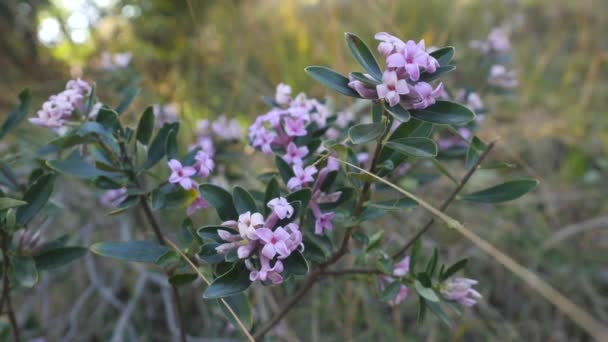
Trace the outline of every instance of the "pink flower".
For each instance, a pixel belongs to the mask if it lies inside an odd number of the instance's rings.
[[[252,146],[260,148],[264,153],[268,154],[272,154],[272,150],[271,145],[276,138],[276,134],[272,132],[268,132],[263,128],[258,131],[256,136],[252,143]]]
[[[323,213],[317,217],[316,216],[315,227],[315,234],[320,235],[324,234],[325,232],[330,231],[334,228],[333,227],[332,221],[336,213],[332,212],[326,212],[328,213]]]
[[[390,306],[395,306],[399,304],[404,301],[407,297],[409,292],[409,289],[404,285],[400,285],[399,290],[397,294],[393,299],[388,302]]]
[[[237,250],[237,254],[240,260],[241,259],[245,259],[251,256],[251,255],[258,245],[259,244],[257,240],[249,240],[247,244],[245,245],[241,245]]]
[[[409,271],[410,258],[411,257],[407,256],[398,263],[394,265],[393,270],[393,276],[398,277],[404,277]]]
[[[307,132],[305,128],[305,121],[299,118],[287,118],[284,120],[285,124],[285,132],[286,132],[288,136],[292,137],[299,136],[303,136],[307,135]]]
[[[482,298],[481,294],[472,288],[472,286],[478,284],[477,280],[466,278],[457,278],[451,278],[440,285],[440,291],[444,298],[451,301],[457,301],[462,305],[468,307],[475,305],[478,299]]]
[[[193,167],[197,170],[199,177],[208,177],[212,171],[215,165],[213,159],[209,155],[209,154],[201,150],[202,151],[198,151],[195,157],[196,162]]]
[[[437,98],[441,95],[443,86],[441,82],[433,91],[431,84],[424,82],[419,82],[412,88],[416,96],[416,100],[413,104],[413,108],[418,109],[424,109],[435,103]]]
[[[99,199],[101,204],[107,207],[116,208],[120,202],[126,198],[127,189],[125,188],[119,188],[121,189],[110,190],[106,191]]]
[[[369,99],[377,99],[378,95],[375,88],[368,86],[364,83],[358,80],[357,80],[349,74],[349,81],[348,86],[356,91],[362,98]]]
[[[385,71],[383,74],[383,83],[376,86],[376,88],[379,98],[385,99],[389,102],[390,106],[396,106],[400,101],[400,95],[405,95],[409,93],[408,83],[404,79],[398,80],[396,71]]]
[[[403,68],[406,72],[409,78],[413,81],[418,81],[420,74],[420,68],[426,68],[429,62],[429,57],[425,50],[424,41],[420,41],[417,45],[413,40],[408,40],[404,48],[401,52],[396,52],[388,56],[386,61],[389,68]]]
[[[287,147],[286,152],[283,158],[288,164],[298,165],[302,165],[302,158],[307,157],[305,156],[310,152],[306,146],[298,147],[291,141]]]
[[[267,206],[272,209],[275,214],[281,219],[283,219],[291,217],[295,209],[290,205],[286,199],[282,197],[278,197],[273,199],[268,202]]]
[[[201,197],[199,196],[188,206],[187,211],[187,215],[189,216],[193,215],[196,211],[204,209],[209,208],[209,204]]]
[[[178,182],[183,189],[189,190],[197,186],[197,185],[190,177],[196,174],[196,170],[192,167],[186,166],[185,168],[177,159],[173,159],[168,162],[169,167],[173,171],[169,178],[169,182],[174,184]]]
[[[287,248],[292,252],[299,247],[301,252],[304,251],[304,245],[302,242],[302,237],[303,237],[298,225],[294,223],[289,223],[284,227],[286,231],[290,234],[290,238],[286,242]]]
[[[74,90],[78,92],[80,94],[84,96],[90,95],[91,87],[86,81],[84,81],[79,78],[75,79],[77,80],[72,80],[68,81],[66,85],[66,89]]]
[[[279,260],[276,261],[273,267],[270,267],[270,259],[260,255],[261,268],[258,272],[251,264],[246,263],[247,267],[251,270],[250,276],[250,280],[253,281],[259,280],[262,281],[270,280],[274,284],[278,284],[282,283],[283,279],[281,275],[284,269],[282,262]]]
[[[224,115],[222,115],[212,122],[211,126],[213,133],[221,139],[227,141],[240,139],[242,132],[239,122],[235,119],[228,120],[228,118]]]
[[[288,189],[291,191],[298,189],[304,186],[308,183],[314,181],[313,175],[317,173],[317,169],[313,166],[309,166],[304,169],[299,165],[295,165],[293,168],[294,173],[294,177],[289,180],[287,184]]]
[[[385,32],[378,32],[374,37],[375,39],[380,41],[378,48],[378,52],[385,56],[387,56],[395,52],[399,52],[405,50],[405,43],[400,39]]]
[[[263,241],[262,255],[270,259],[274,258],[275,255],[279,254],[279,259],[283,259],[289,256],[291,252],[287,246],[290,236],[284,228],[279,227],[273,231],[267,228],[261,228],[256,230],[256,233],[260,240]]]
[[[259,213],[253,213],[249,212],[249,211],[240,215],[238,221],[238,228],[241,236],[245,239],[254,240],[259,239],[256,233],[256,229],[263,227],[264,223],[264,217]]]
[[[285,105],[289,103],[291,99],[291,94],[292,90],[290,86],[283,83],[279,83],[276,88],[275,100],[278,104]]]

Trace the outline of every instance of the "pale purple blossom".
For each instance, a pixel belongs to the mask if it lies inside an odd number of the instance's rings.
[[[239,232],[242,238],[250,240],[257,240],[258,238],[256,230],[264,226],[264,218],[262,214],[258,213],[252,213],[248,211],[240,215],[237,224]]]
[[[262,127],[256,133],[255,138],[252,143],[252,146],[260,148],[262,152],[268,154],[272,154],[272,150],[271,145],[277,136],[274,132],[268,131]]]
[[[366,85],[366,84],[356,79],[349,74],[349,81],[348,86],[356,91],[362,98],[369,99],[377,99],[378,95],[375,87]]]
[[[407,256],[406,257],[396,264],[394,265],[393,270],[393,276],[398,277],[404,277],[409,272],[410,258],[411,257]]]
[[[170,103],[165,105],[155,104],[153,107],[153,112],[156,117],[156,127],[162,127],[166,123],[171,123],[179,121],[179,106],[174,103]]]
[[[456,301],[462,305],[468,307],[475,305],[478,300],[482,298],[481,294],[472,287],[478,283],[478,281],[474,279],[454,277],[456,278],[451,278],[444,282],[440,286],[440,291],[444,298],[451,301]]]
[[[211,124],[212,132],[221,139],[227,141],[236,140],[240,139],[243,133],[240,125],[238,121],[234,118],[229,120],[225,115],[221,115],[215,120]]]
[[[285,131],[289,137],[303,136],[307,135],[307,132],[305,128],[305,123],[303,119],[297,118],[287,118],[283,121],[285,122]]]
[[[316,217],[315,224],[315,234],[320,235],[324,234],[325,232],[332,231],[333,227],[333,225],[332,221],[336,213],[332,212],[326,212],[328,213],[323,213]]]
[[[293,165],[302,165],[303,161],[303,158],[307,156],[309,152],[308,148],[305,146],[299,147],[292,142],[290,142],[286,148],[286,152],[283,158],[288,164]]]
[[[209,208],[209,204],[201,197],[199,196],[188,206],[187,211],[187,215],[190,216],[194,214],[197,211],[204,209]]]
[[[437,98],[441,95],[442,90],[443,86],[441,82],[434,90],[429,83],[423,82],[419,82],[413,86],[413,92],[416,96],[416,98],[412,105],[416,109],[424,109],[435,103]]]
[[[260,228],[256,230],[257,236],[264,246],[261,251],[262,255],[270,259],[274,258],[278,253],[278,258],[281,259],[287,258],[291,252],[287,246],[287,242],[290,237],[289,233],[282,227],[278,227],[273,231],[267,228]]]
[[[387,100],[391,106],[397,105],[400,101],[400,95],[405,95],[409,93],[409,89],[406,80],[402,79],[398,79],[396,71],[385,71],[383,74],[383,83],[376,86],[376,88],[379,98]]]
[[[267,206],[281,219],[290,218],[294,212],[294,208],[290,205],[286,198],[282,197],[278,197],[268,201]]]
[[[499,64],[491,66],[489,75],[488,82],[491,85],[504,88],[514,88],[518,86],[517,73],[515,70],[510,70],[505,67],[506,66]]]
[[[190,177],[194,176],[197,172],[195,168],[188,166],[183,166],[177,159],[173,159],[168,162],[168,166],[169,166],[172,172],[169,178],[169,182],[174,184],[177,183],[185,190],[189,190],[197,186],[196,182],[193,181]]]
[[[426,70],[429,63],[429,56],[425,49],[424,42],[422,39],[417,45],[414,41],[410,40],[405,43],[405,47],[402,51],[393,53],[387,57],[386,61],[388,68],[402,68],[411,81],[418,81],[420,76],[420,69]]]
[[[295,165],[293,167],[294,177],[288,180],[287,186],[290,191],[296,190],[305,186],[309,183],[314,181],[313,177],[317,172],[316,166],[308,166],[304,169],[299,165]]]
[[[378,52],[385,56],[388,56],[396,52],[400,52],[404,50],[407,45],[400,39],[385,32],[380,32],[375,34],[374,38],[380,41],[378,48]]]
[[[261,270],[256,270],[250,262],[246,262],[246,266],[250,271],[250,280],[253,281],[259,280],[265,282],[263,281],[270,280],[274,285],[279,284],[283,282],[283,278],[281,275],[284,269],[282,262],[280,260],[276,260],[274,266],[270,267],[270,262],[271,260],[262,255],[260,255]]]
[[[291,100],[291,94],[292,90],[290,86],[283,83],[279,83],[276,88],[275,100],[278,104],[283,105],[284,105],[288,104]]]
[[[200,177],[208,177],[214,168],[215,164],[213,160],[209,154],[201,150],[196,153],[195,157],[195,161],[194,167]]]
[[[121,202],[126,198],[127,194],[127,188],[121,188],[119,189],[114,189],[105,191],[102,195],[99,200],[102,205],[109,208],[116,208],[119,204]]]

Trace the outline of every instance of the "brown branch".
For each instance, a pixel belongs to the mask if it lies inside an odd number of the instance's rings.
[[[326,271],[322,274],[328,276],[335,276],[358,275],[381,275],[384,273],[383,272],[377,269],[369,268],[371,269],[365,269],[361,268],[359,269],[356,268],[352,269],[345,269]]]
[[[0,311],[1,313],[6,302],[7,312],[13,333],[14,340],[17,342],[21,341],[20,336],[19,328],[11,302],[10,294],[10,290],[9,269],[10,261],[8,253],[9,246],[8,245],[8,235],[5,231],[1,231],[2,237],[1,245],[3,260],[4,269],[3,274],[3,282],[2,297],[0,300]]]
[[[276,314],[268,321],[259,328],[253,336],[256,340],[260,339],[277,324],[281,321],[288,312],[293,308],[295,304],[301,300],[314,285],[317,282],[322,278],[326,271],[327,267],[335,263],[343,257],[348,252],[348,244],[357,225],[348,227],[338,250],[334,253],[324,262],[319,264],[315,270],[311,272],[305,283],[284,303],[278,313]],[[382,135],[378,138],[371,164],[369,170],[370,173],[374,173],[381,154],[384,140],[390,131],[388,125]],[[366,181],[364,185],[360,196],[353,212],[353,216],[356,218],[360,215],[363,209],[363,205],[369,196],[369,192],[371,188],[371,181]],[[387,116],[386,110],[382,115]]]
[[[469,170],[461,180],[456,188],[452,192],[448,198],[443,202],[439,208],[440,212],[444,212],[449,206],[464,187],[471,177],[476,172],[480,165],[487,156],[494,146],[496,142],[494,141],[489,143],[484,151],[476,162]],[[393,259],[401,258],[405,253],[414,243],[418,239],[429,230],[434,223],[434,217],[428,221],[426,225],[411,238],[403,247],[393,254]]]

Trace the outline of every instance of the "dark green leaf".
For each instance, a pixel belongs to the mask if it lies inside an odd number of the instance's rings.
[[[372,78],[371,78],[360,72],[351,72],[350,74],[352,78],[353,78],[360,81],[366,85],[370,87],[374,87],[379,84],[382,83]]]
[[[104,176],[113,177],[118,175],[117,173],[113,173],[101,170],[89,163],[76,151],[75,151],[63,160],[48,160],[46,163],[48,167],[60,173],[66,174],[85,179],[92,179],[99,176]]]
[[[395,151],[400,152],[407,155],[420,158],[429,158],[433,157],[437,155],[437,146],[433,140],[426,138],[402,138],[399,139],[388,141],[385,145]]]
[[[438,79],[445,74],[450,72],[456,69],[456,67],[451,65],[446,65],[448,66],[442,66],[438,67],[434,73],[423,72],[420,76],[420,81],[426,82],[428,83]]]
[[[379,218],[385,215],[385,210],[377,207],[369,207],[369,206],[364,208],[359,217],[360,222],[374,220]]]
[[[276,164],[279,171],[279,173],[282,179],[285,184],[294,176],[293,170],[292,169],[287,162],[283,160],[280,156],[276,156],[275,159],[275,164]]]
[[[539,183],[537,180],[525,179],[517,180],[506,182],[502,184],[480,191],[462,196],[462,199],[470,202],[497,203],[504,202],[516,199],[533,190]]]
[[[27,204],[27,202],[7,197],[0,197],[0,210],[4,210],[17,207],[22,206]]]
[[[286,198],[288,202],[292,202],[299,201],[303,206],[307,206],[310,201],[311,197],[312,194],[310,189],[306,188],[303,189],[299,190],[298,190],[291,193],[286,196]],[[303,210],[306,208],[304,207],[301,209]]]
[[[444,323],[449,327],[452,327],[452,322],[450,319],[443,310],[440,305],[440,303],[434,302],[427,302],[426,304],[433,314],[434,314]]]
[[[419,238],[413,243],[412,247],[412,251],[410,255],[410,272],[413,272],[417,263],[418,259],[420,256],[420,254],[422,246],[422,242],[420,238]]]
[[[249,272],[246,268],[243,263],[238,263],[229,271],[214,280],[206,290],[202,296],[209,299],[226,297],[234,295],[244,291],[251,285],[251,281],[249,278]]]
[[[247,329],[250,330],[253,324],[253,319],[252,310],[246,295],[243,292],[238,294],[234,295],[223,298],[226,303],[225,305],[221,299],[216,299],[221,308],[223,312],[231,323],[236,327],[240,326],[230,311],[226,306],[227,304]]]
[[[414,284],[414,287],[417,293],[428,301],[433,302],[439,302],[439,298],[436,294],[432,288],[424,287],[420,281],[416,280]]]
[[[448,101],[437,101],[436,103],[430,106],[425,109],[413,110],[410,111],[411,115],[420,120],[438,124],[462,125],[469,122],[475,118],[475,113],[467,107],[457,103]]]
[[[96,121],[104,127],[113,132],[121,131],[121,125],[118,117],[118,113],[117,113],[111,109],[106,107],[102,107],[99,111],[97,116]]]
[[[218,230],[224,230],[229,232],[233,234],[238,234],[240,233],[234,230],[234,229],[222,226],[216,225],[210,225],[208,226],[204,226],[197,229],[197,233],[201,238],[206,239],[210,239],[219,242],[224,242],[219,236],[217,233]]]
[[[385,123],[373,123],[369,124],[359,124],[354,126],[349,129],[348,133],[351,140],[354,144],[362,144],[376,139],[382,136],[386,128]]]
[[[208,263],[213,264],[219,263],[224,261],[224,255],[217,253],[216,248],[221,244],[217,243],[208,243],[201,246],[198,253],[199,258],[204,261]]]
[[[179,123],[165,123],[156,135],[149,147],[148,152],[148,156],[144,166],[145,169],[149,169],[161,160],[166,154],[166,148],[169,135],[173,129],[177,130],[179,127]]]
[[[382,302],[388,302],[395,299],[395,298],[399,292],[400,289],[402,284],[398,281],[394,281],[384,288],[379,297]]]
[[[167,137],[166,145],[165,149],[167,157],[167,159],[177,159],[178,157],[178,143],[177,138],[178,130],[176,129],[172,129],[169,133]]]
[[[375,202],[369,202],[366,206],[370,207],[374,207],[385,210],[400,210],[409,209],[417,207],[417,202],[407,197],[403,197],[405,198],[387,200],[383,201]]]
[[[233,199],[231,194],[227,191],[222,188],[212,184],[208,183],[204,183],[199,186],[199,190],[201,195],[211,206],[215,208],[220,218],[225,221],[230,220],[236,220],[239,216],[237,211],[233,203]]]
[[[241,214],[248,212],[254,213],[258,211],[255,201],[251,194],[246,190],[242,187],[236,186],[233,190],[233,195],[234,205],[238,213]]]
[[[384,110],[384,106],[382,102],[378,101],[374,101],[372,104],[372,119],[374,123],[380,123],[382,120]]]
[[[27,224],[42,208],[46,204],[52,193],[55,178],[53,174],[48,174],[39,177],[25,193],[23,199],[28,204],[19,207],[16,214],[17,224],[22,225]]]
[[[382,80],[382,72],[369,48],[367,46],[359,37],[352,33],[346,33],[345,36],[348,46],[353,56],[362,67],[373,77],[377,80]]]
[[[448,46],[449,47],[444,47],[436,50],[430,53],[430,55],[436,59],[439,62],[440,66],[444,66],[448,64],[453,57],[455,52],[455,51],[454,47]]]
[[[264,198],[264,203],[266,204],[267,203],[271,200],[280,196],[280,191],[279,187],[278,182],[276,178],[272,178],[268,183],[267,187],[266,188]],[[269,214],[270,210],[271,209],[264,205],[262,209],[263,209],[264,213],[265,216]]]
[[[396,105],[391,107],[388,103],[385,103],[384,105],[387,111],[394,117],[398,120],[402,122],[407,122],[409,121],[411,117],[410,112],[399,104]]]
[[[307,262],[303,255],[297,250],[291,253],[290,256],[282,261],[285,269],[288,272],[295,275],[304,275],[308,273],[309,267]]]
[[[305,68],[305,72],[309,74],[310,76],[324,85],[344,95],[353,97],[360,98],[360,97],[356,91],[348,86],[349,80],[345,77],[334,71],[326,67],[318,66],[310,66]]]
[[[114,189],[118,189],[124,187],[124,185],[118,181],[112,178],[105,176],[99,176],[95,178],[93,182],[95,186],[96,187],[100,189],[107,189],[105,190]]]
[[[34,257],[37,269],[41,271],[46,270],[57,268],[66,265],[79,258],[83,256],[88,252],[87,248],[81,247],[62,247],[48,250]]]
[[[438,252],[437,248],[434,248],[432,257],[431,258],[427,264],[425,272],[431,278],[432,278],[437,265],[438,257]]]
[[[136,136],[136,140],[143,144],[143,145],[147,145],[151,139],[155,124],[155,117],[152,106],[147,107],[139,121]]]
[[[96,243],[90,246],[90,250],[94,253],[103,256],[125,261],[149,263],[154,263],[169,250],[166,246],[161,245],[157,243],[146,241],[128,241],[126,242],[102,242]]]
[[[11,261],[15,278],[20,285],[24,287],[29,288],[33,287],[38,281],[39,277],[35,262],[33,258],[28,256],[12,256]]]
[[[378,248],[383,243],[384,235],[384,230],[379,230],[379,231],[375,233],[369,238],[369,242],[364,250],[368,253]]]
[[[462,259],[451,266],[444,272],[440,272],[440,280],[442,281],[447,279],[454,274],[465,267],[468,262],[468,259]]]
[[[109,212],[109,215],[116,215],[121,213],[139,204],[141,199],[141,196],[137,195],[128,195],[117,207],[117,208]]]
[[[192,282],[197,279],[198,275],[195,273],[178,273],[169,277],[168,282],[169,280],[169,283],[175,286],[179,286],[188,284]]]
[[[140,92],[142,90],[138,88],[128,88],[123,94],[122,100],[116,108],[116,112],[120,114],[121,114],[128,108],[131,103]]]
[[[0,128],[0,139],[10,132],[15,128],[27,117],[29,108],[31,101],[31,94],[29,89],[25,89],[19,93],[18,97],[20,102],[8,115],[6,119]]]
[[[476,136],[474,136],[471,142],[467,151],[465,165],[468,171],[477,163],[481,155],[486,148],[486,144],[480,139]]]

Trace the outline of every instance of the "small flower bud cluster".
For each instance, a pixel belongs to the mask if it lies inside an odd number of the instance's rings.
[[[476,304],[478,300],[482,298],[481,294],[472,287],[478,283],[478,281],[473,279],[454,277],[456,278],[451,278],[444,282],[440,286],[440,292],[445,299],[451,301],[455,301],[466,307],[470,307]]]
[[[240,123],[235,119],[228,119],[225,115],[221,115],[215,121],[210,121],[207,119],[200,120],[197,122],[195,144],[190,147],[193,148],[199,148],[201,149],[210,155],[214,155],[215,151],[214,136],[218,138],[222,141],[237,141],[241,139],[243,133]]]
[[[264,282],[269,281],[275,284],[283,283],[283,276],[284,266],[282,260],[286,259],[296,250],[303,251],[302,235],[299,225],[293,222],[280,226],[280,221],[292,218],[295,209],[282,196],[268,201],[267,206],[273,210],[266,220],[261,213],[255,213],[247,212],[240,215],[237,221],[229,221],[222,223],[226,230],[218,230],[218,234],[225,242],[216,247],[216,251],[220,254],[226,254],[236,249],[238,259],[245,259],[245,264],[249,271],[251,281],[258,280]],[[227,228],[233,228],[232,232]]]
[[[380,32],[375,35],[376,40],[379,40],[378,50],[386,59],[386,68],[382,76],[382,83],[374,87],[369,85],[377,82],[368,75],[364,75],[369,78],[371,82],[362,82],[349,75],[349,86],[355,90],[361,97],[368,99],[384,99],[391,107],[400,104],[406,108],[423,109],[435,103],[436,99],[441,95],[443,87],[441,83],[435,89],[428,83],[420,80],[422,73],[434,74],[439,66],[439,62],[426,51],[424,39],[417,43],[411,40],[404,42],[398,38],[385,32]]]
[[[166,123],[173,123],[179,121],[179,106],[175,103],[169,103],[164,105],[158,104],[153,105],[153,112],[156,118],[156,123],[157,129],[161,127]]]
[[[195,162],[190,166],[185,166],[179,161],[175,159],[172,159],[167,163],[171,171],[168,181],[173,184],[178,184],[185,190],[191,190],[196,192],[197,196],[195,200],[190,205],[187,210],[189,216],[200,209],[204,209],[209,207],[208,203],[201,197],[198,188],[198,183],[193,179],[196,177],[205,178],[209,177],[215,166],[215,163],[211,155],[202,150],[198,150],[194,158]]]
[[[104,206],[108,208],[116,208],[127,196],[127,190],[128,189],[124,188],[109,190],[103,193],[99,199],[100,203]]]
[[[101,58],[101,68],[105,70],[110,70],[123,69],[127,67],[130,63],[132,58],[132,54],[130,52],[114,53],[113,54],[106,51],[102,53]]]
[[[397,280],[395,278],[402,278],[406,276],[409,272],[410,257],[408,255],[398,263],[394,265],[393,270],[392,276],[380,276],[380,290],[382,291],[390,284]],[[394,298],[389,301],[389,305],[394,306],[399,304],[407,298],[409,290],[405,285],[401,284],[397,293]]]
[[[52,95],[47,101],[43,103],[42,107],[37,113],[37,117],[28,119],[31,123],[40,126],[59,130],[67,128],[69,122],[77,119],[75,112],[77,111],[81,113],[85,113],[85,99],[90,95],[91,87],[87,82],[80,79],[67,81],[65,90],[55,95]]]
[[[41,244],[41,231],[33,231],[25,228],[19,230],[14,234],[13,239],[13,243],[20,254],[25,255],[35,255],[39,248]]]
[[[308,99],[304,93],[298,94],[295,98],[291,98],[291,87],[282,83],[277,86],[275,98],[276,106],[267,113],[257,117],[256,121],[249,128],[249,138],[252,146],[270,155],[275,151],[285,151],[283,159],[292,165],[302,165],[302,159],[312,152],[305,146],[297,147],[293,141],[298,137],[307,136],[309,124],[315,123],[317,128],[322,128],[326,126],[330,112],[327,107],[315,99]]]

